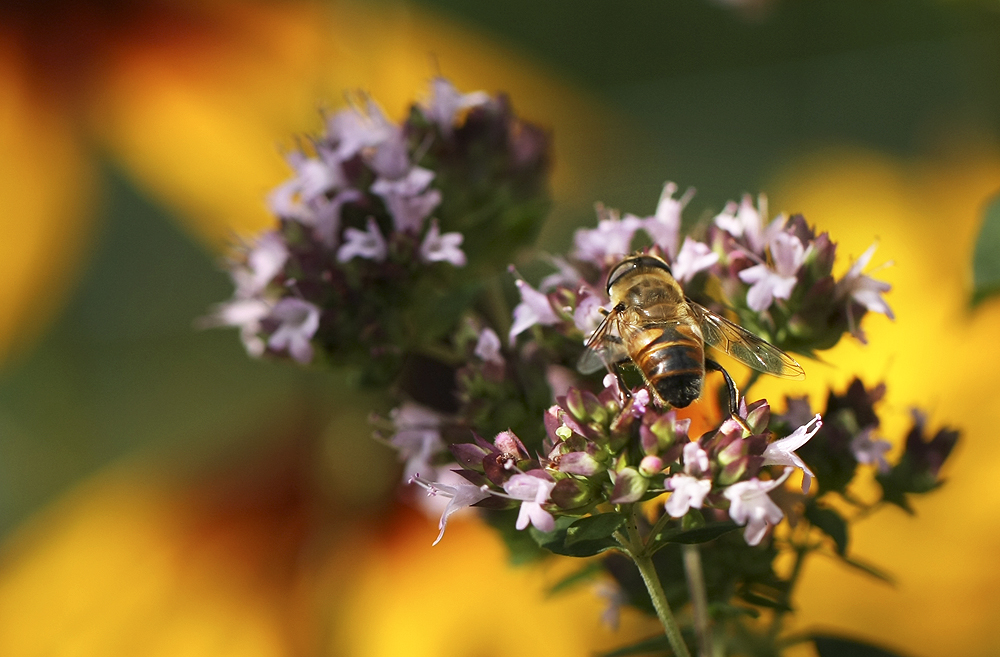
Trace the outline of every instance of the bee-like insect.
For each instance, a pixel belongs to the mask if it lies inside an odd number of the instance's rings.
[[[720,364],[706,357],[705,344],[724,352],[755,370],[785,378],[803,378],[803,368],[786,353],[750,332],[687,298],[665,261],[655,255],[641,254],[625,258],[609,272],[606,288],[613,307],[589,339],[577,368],[583,373],[591,373],[605,366],[611,370],[618,363],[630,358],[643,376],[653,400],[660,406],[686,407],[701,395],[706,369],[723,373],[729,392],[729,412],[736,421],[745,426],[738,416],[738,393],[732,379]]]

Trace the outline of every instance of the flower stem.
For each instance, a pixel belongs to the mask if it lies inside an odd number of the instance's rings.
[[[678,625],[671,611],[651,557],[640,537],[633,517],[626,523],[628,532],[627,551],[637,566],[643,579],[657,615],[664,628],[668,641],[676,657],[690,657],[690,653],[683,639]]]
[[[682,548],[683,560],[692,606],[695,629],[698,640],[699,657],[711,657],[713,653],[712,646],[712,638],[709,623],[707,596],[699,549],[696,544],[684,544]]]

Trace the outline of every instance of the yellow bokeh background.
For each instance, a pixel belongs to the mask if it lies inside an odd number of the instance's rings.
[[[604,603],[588,586],[552,597],[546,590],[574,565],[562,561],[512,568],[494,534],[473,519],[455,520],[442,544],[431,549],[436,524],[400,505],[373,517],[296,502],[273,508],[229,507],[190,476],[167,477],[140,453],[81,482],[6,538],[0,558],[0,655],[415,655],[583,655],[656,633],[656,623],[627,610],[618,634],[599,623]],[[365,88],[396,118],[438,67],[461,88],[509,91],[520,114],[557,130],[554,198],[558,207],[586,207],[608,143],[594,136],[618,118],[612,109],[524,56],[462,25],[409,5],[215,2],[193,8],[205,32],[167,40],[127,39],[112,43],[72,104],[40,92],[11,40],[0,39],[0,149],[14,166],[0,178],[0,207],[5,208],[0,256],[0,359],[9,364],[27,353],[70,295],[91,243],[95,149],[122,167],[139,187],[176,213],[193,239],[220,253],[229,239],[269,225],[262,197],[288,174],[279,154],[294,135],[317,131],[320,102],[336,107],[344,89]],[[796,595],[796,628],[823,627],[881,641],[915,655],[1000,653],[1000,572],[993,560],[1000,542],[1000,495],[992,484],[1000,447],[992,433],[1000,303],[993,300],[970,312],[971,256],[983,205],[1000,187],[1000,151],[965,136],[943,139],[940,152],[907,161],[856,147],[820,147],[769,174],[771,209],[800,212],[839,242],[841,272],[877,238],[879,246],[872,264],[894,261],[874,276],[891,283],[895,323],[876,315],[864,322],[870,345],[847,341],[807,367],[808,377],[799,387],[763,380],[755,394],[809,394],[818,408],[828,387],[841,388],[857,373],[869,384],[886,381],[884,436],[899,446],[913,405],[929,411],[931,429],[948,424],[964,432],[940,491],[915,502],[916,518],[891,508],[856,525],[852,553],[894,574],[893,588],[819,557],[809,563]],[[872,484],[860,483],[859,495],[873,494]]]

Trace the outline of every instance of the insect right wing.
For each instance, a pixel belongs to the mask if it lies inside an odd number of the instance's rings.
[[[689,307],[699,322],[705,343],[728,354],[737,360],[752,368],[762,372],[785,378],[798,379],[804,378],[805,373],[802,367],[785,352],[740,326],[714,313],[708,309],[688,299]]]
[[[618,311],[611,311],[604,319],[587,341],[585,350],[578,361],[577,370],[584,374],[590,374],[604,368],[609,368],[614,364],[628,358],[628,353],[620,335],[621,325]]]

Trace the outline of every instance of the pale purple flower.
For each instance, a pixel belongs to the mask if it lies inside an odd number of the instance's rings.
[[[768,528],[777,524],[785,516],[780,508],[770,499],[768,492],[781,485],[793,469],[787,467],[784,474],[776,480],[762,481],[756,478],[731,485],[725,489],[724,496],[730,500],[729,514],[733,521],[746,527],[744,535],[745,541],[752,546],[760,543]]]
[[[654,243],[662,249],[673,259],[677,252],[682,211],[695,193],[694,189],[690,188],[678,199],[672,198],[678,189],[676,184],[668,181],[664,186],[654,215],[641,220],[643,229],[652,239]]]
[[[312,213],[301,222],[305,225],[312,226],[316,237],[329,248],[335,247],[339,242],[339,237],[341,218],[341,210],[344,204],[361,200],[364,196],[356,189],[345,189],[340,191],[331,199],[320,197],[312,203]]]
[[[670,477],[667,482],[667,487],[672,491],[665,504],[665,510],[673,519],[682,517],[692,508],[701,508],[705,498],[711,490],[712,484],[711,479],[702,479],[685,474],[677,474]]]
[[[483,487],[477,486],[466,481],[457,481],[451,485],[440,482],[430,481],[419,476],[415,475],[409,478],[410,483],[415,483],[426,489],[429,497],[435,497],[439,495],[450,498],[441,515],[439,522],[439,533],[432,545],[436,546],[443,537],[449,517],[456,512],[472,505],[490,496],[490,492]]]
[[[236,287],[237,296],[245,298],[256,295],[265,289],[282,270],[286,264],[289,254],[286,244],[281,235],[274,231],[268,231],[259,236],[253,246],[246,255],[246,268],[235,268],[232,274]]]
[[[635,418],[640,418],[644,416],[651,403],[649,391],[644,387],[632,393],[631,400],[630,415]],[[606,383],[608,376],[618,378],[610,374],[604,378]]]
[[[873,439],[872,435],[874,431],[874,427],[869,427],[858,434],[851,440],[850,447],[857,461],[862,464],[876,464],[879,472],[884,474],[888,472],[890,468],[889,464],[885,458],[885,454],[891,449],[891,445],[888,441],[881,439]]]
[[[890,319],[894,319],[894,314],[881,295],[891,289],[890,284],[870,278],[862,273],[863,269],[868,265],[878,244],[874,243],[864,252],[852,266],[842,280],[837,283],[835,295],[840,299],[848,297],[870,311],[884,314]],[[863,342],[866,342],[864,335],[856,325],[850,305],[848,305],[848,317],[851,333]]]
[[[545,374],[546,380],[551,392],[553,400],[566,395],[570,388],[578,385],[578,381],[575,370],[559,365],[547,365]]]
[[[297,170],[297,176],[274,189],[268,197],[268,206],[273,213],[283,218],[290,219],[314,228],[318,238],[330,247],[335,246],[339,237],[341,207],[345,203],[359,200],[362,194],[357,190],[348,188],[339,163],[305,157],[301,152],[294,152],[288,156],[288,161]],[[338,189],[332,199],[328,195]]]
[[[279,321],[278,327],[268,340],[268,347],[277,351],[286,350],[299,363],[309,363],[313,357],[313,349],[311,341],[319,326],[320,310],[316,305],[295,297],[285,297],[277,302],[271,310],[269,318]]]
[[[438,125],[444,135],[448,135],[452,133],[457,115],[466,109],[487,103],[490,99],[489,95],[481,91],[464,94],[460,93],[450,81],[443,77],[437,75],[431,83],[431,96],[426,104],[422,106],[423,113],[428,120]]]
[[[795,452],[816,434],[823,425],[820,414],[816,414],[810,421],[798,428],[787,437],[768,444],[763,454],[764,460],[763,465],[784,465],[801,469],[803,473],[802,490],[808,492],[814,474]]]
[[[552,265],[556,267],[557,271],[543,278],[539,285],[539,290],[546,292],[550,291],[560,286],[572,288],[578,287],[584,279],[581,275],[565,258],[559,256],[547,256],[547,258]]]
[[[708,473],[710,464],[708,454],[697,441],[691,441],[684,446],[682,454],[683,454],[684,472],[690,475],[703,475]]]
[[[372,149],[367,152],[366,161],[378,177],[376,182],[387,180],[392,181],[406,178],[412,169],[418,168],[412,166],[409,154],[409,146],[402,130],[399,126],[392,126],[387,133],[387,138]]]
[[[266,342],[259,336],[262,330],[261,321],[270,313],[271,303],[260,298],[236,298],[230,301],[216,305],[210,315],[197,321],[197,327],[206,328],[227,326],[238,327],[240,331],[240,338],[248,354],[254,357],[259,357],[265,352]]]
[[[575,257],[602,267],[609,258],[619,258],[631,252],[631,243],[635,232],[642,227],[642,220],[633,215],[628,215],[622,220],[610,213],[607,217],[600,220],[596,229],[579,229],[574,234]]]
[[[544,532],[551,532],[555,527],[554,517],[548,512],[543,509],[541,505],[547,502],[555,484],[542,470],[533,470],[523,474],[514,474],[504,485],[504,489],[511,498],[522,501],[515,527],[519,530],[525,529],[529,523]]]
[[[327,193],[346,185],[345,178],[338,162],[330,163],[314,157],[308,157],[300,151],[292,151],[285,158],[296,172],[296,176],[275,188],[268,198],[268,204],[272,212],[282,217],[296,220],[308,224],[315,214],[316,203],[326,198]]]
[[[398,232],[408,232],[414,234],[419,233],[423,226],[424,221],[442,201],[442,195],[440,191],[432,188],[423,193],[412,196],[406,196],[398,194],[390,194],[384,199],[387,208],[393,219],[394,229]]]
[[[369,97],[366,101],[364,114],[359,108],[354,107],[340,111],[327,119],[327,131],[330,138],[336,145],[334,153],[336,159],[343,161],[349,159],[362,150],[382,143],[391,137],[395,128],[387,119],[379,106]]]
[[[440,190],[427,188],[435,175],[432,171],[419,167],[412,167],[402,177],[395,179],[379,178],[371,185],[371,191],[382,197],[394,221],[394,227],[397,232],[418,233],[421,229],[425,218],[440,204],[442,197]]]
[[[373,182],[370,188],[372,192],[384,198],[391,195],[414,196],[424,191],[433,180],[435,176],[434,172],[428,169],[414,166],[409,168],[398,177],[394,178],[380,177]]]
[[[576,308],[573,313],[573,320],[576,327],[588,337],[593,333],[604,319],[604,315],[601,311],[603,304],[603,298],[586,289],[578,303]]]
[[[345,262],[355,257],[374,260],[378,262],[384,261],[388,253],[386,241],[373,217],[367,217],[367,230],[363,231],[349,226],[344,232],[345,242],[337,251],[337,261]]]
[[[513,344],[517,335],[531,327],[537,324],[544,325],[556,325],[560,320],[553,309],[547,295],[536,290],[519,278],[516,282],[521,295],[521,303],[516,306],[513,311],[513,322],[509,334],[509,343]]]
[[[287,160],[297,173],[298,188],[303,201],[309,201],[337,188],[345,186],[345,178],[338,162],[330,163],[317,158],[307,157],[300,152],[294,151],[287,156]]]
[[[601,581],[595,587],[595,592],[599,597],[603,597],[607,602],[607,606],[601,615],[601,621],[612,630],[617,631],[620,623],[621,609],[630,602],[623,589],[613,581]]]
[[[752,285],[747,293],[747,306],[758,312],[762,312],[769,308],[775,299],[788,299],[797,282],[796,274],[805,258],[806,251],[801,241],[794,235],[780,231],[770,242],[770,250],[774,264],[773,268],[764,263],[739,271],[739,277],[742,281]]]
[[[675,279],[682,283],[690,281],[698,272],[708,269],[718,262],[719,254],[711,249],[707,244],[685,237],[684,243],[671,265],[672,273]]]
[[[460,247],[465,236],[458,232],[452,232],[441,234],[437,221],[431,221],[431,225],[419,249],[421,259],[425,262],[448,262],[457,267],[463,267],[466,263],[466,257]]]
[[[501,341],[497,334],[493,329],[486,327],[480,333],[474,351],[474,355],[484,361],[494,363],[500,365],[504,365],[504,359],[501,353]]]
[[[390,416],[395,426],[395,433],[389,440],[390,444],[398,450],[400,459],[404,461],[404,481],[420,473],[432,478],[435,476],[435,467],[431,464],[435,455],[446,450],[446,446],[440,435],[441,418],[438,414],[427,408],[411,402],[405,402],[399,407],[393,410]]]
[[[762,257],[765,248],[786,222],[786,216],[778,215],[765,229],[763,225],[763,218],[767,216],[767,200],[764,194],[758,195],[758,206],[754,207],[751,195],[745,194],[740,204],[733,202],[728,203],[720,214],[715,217],[714,224],[736,238],[743,238],[754,254]]]

